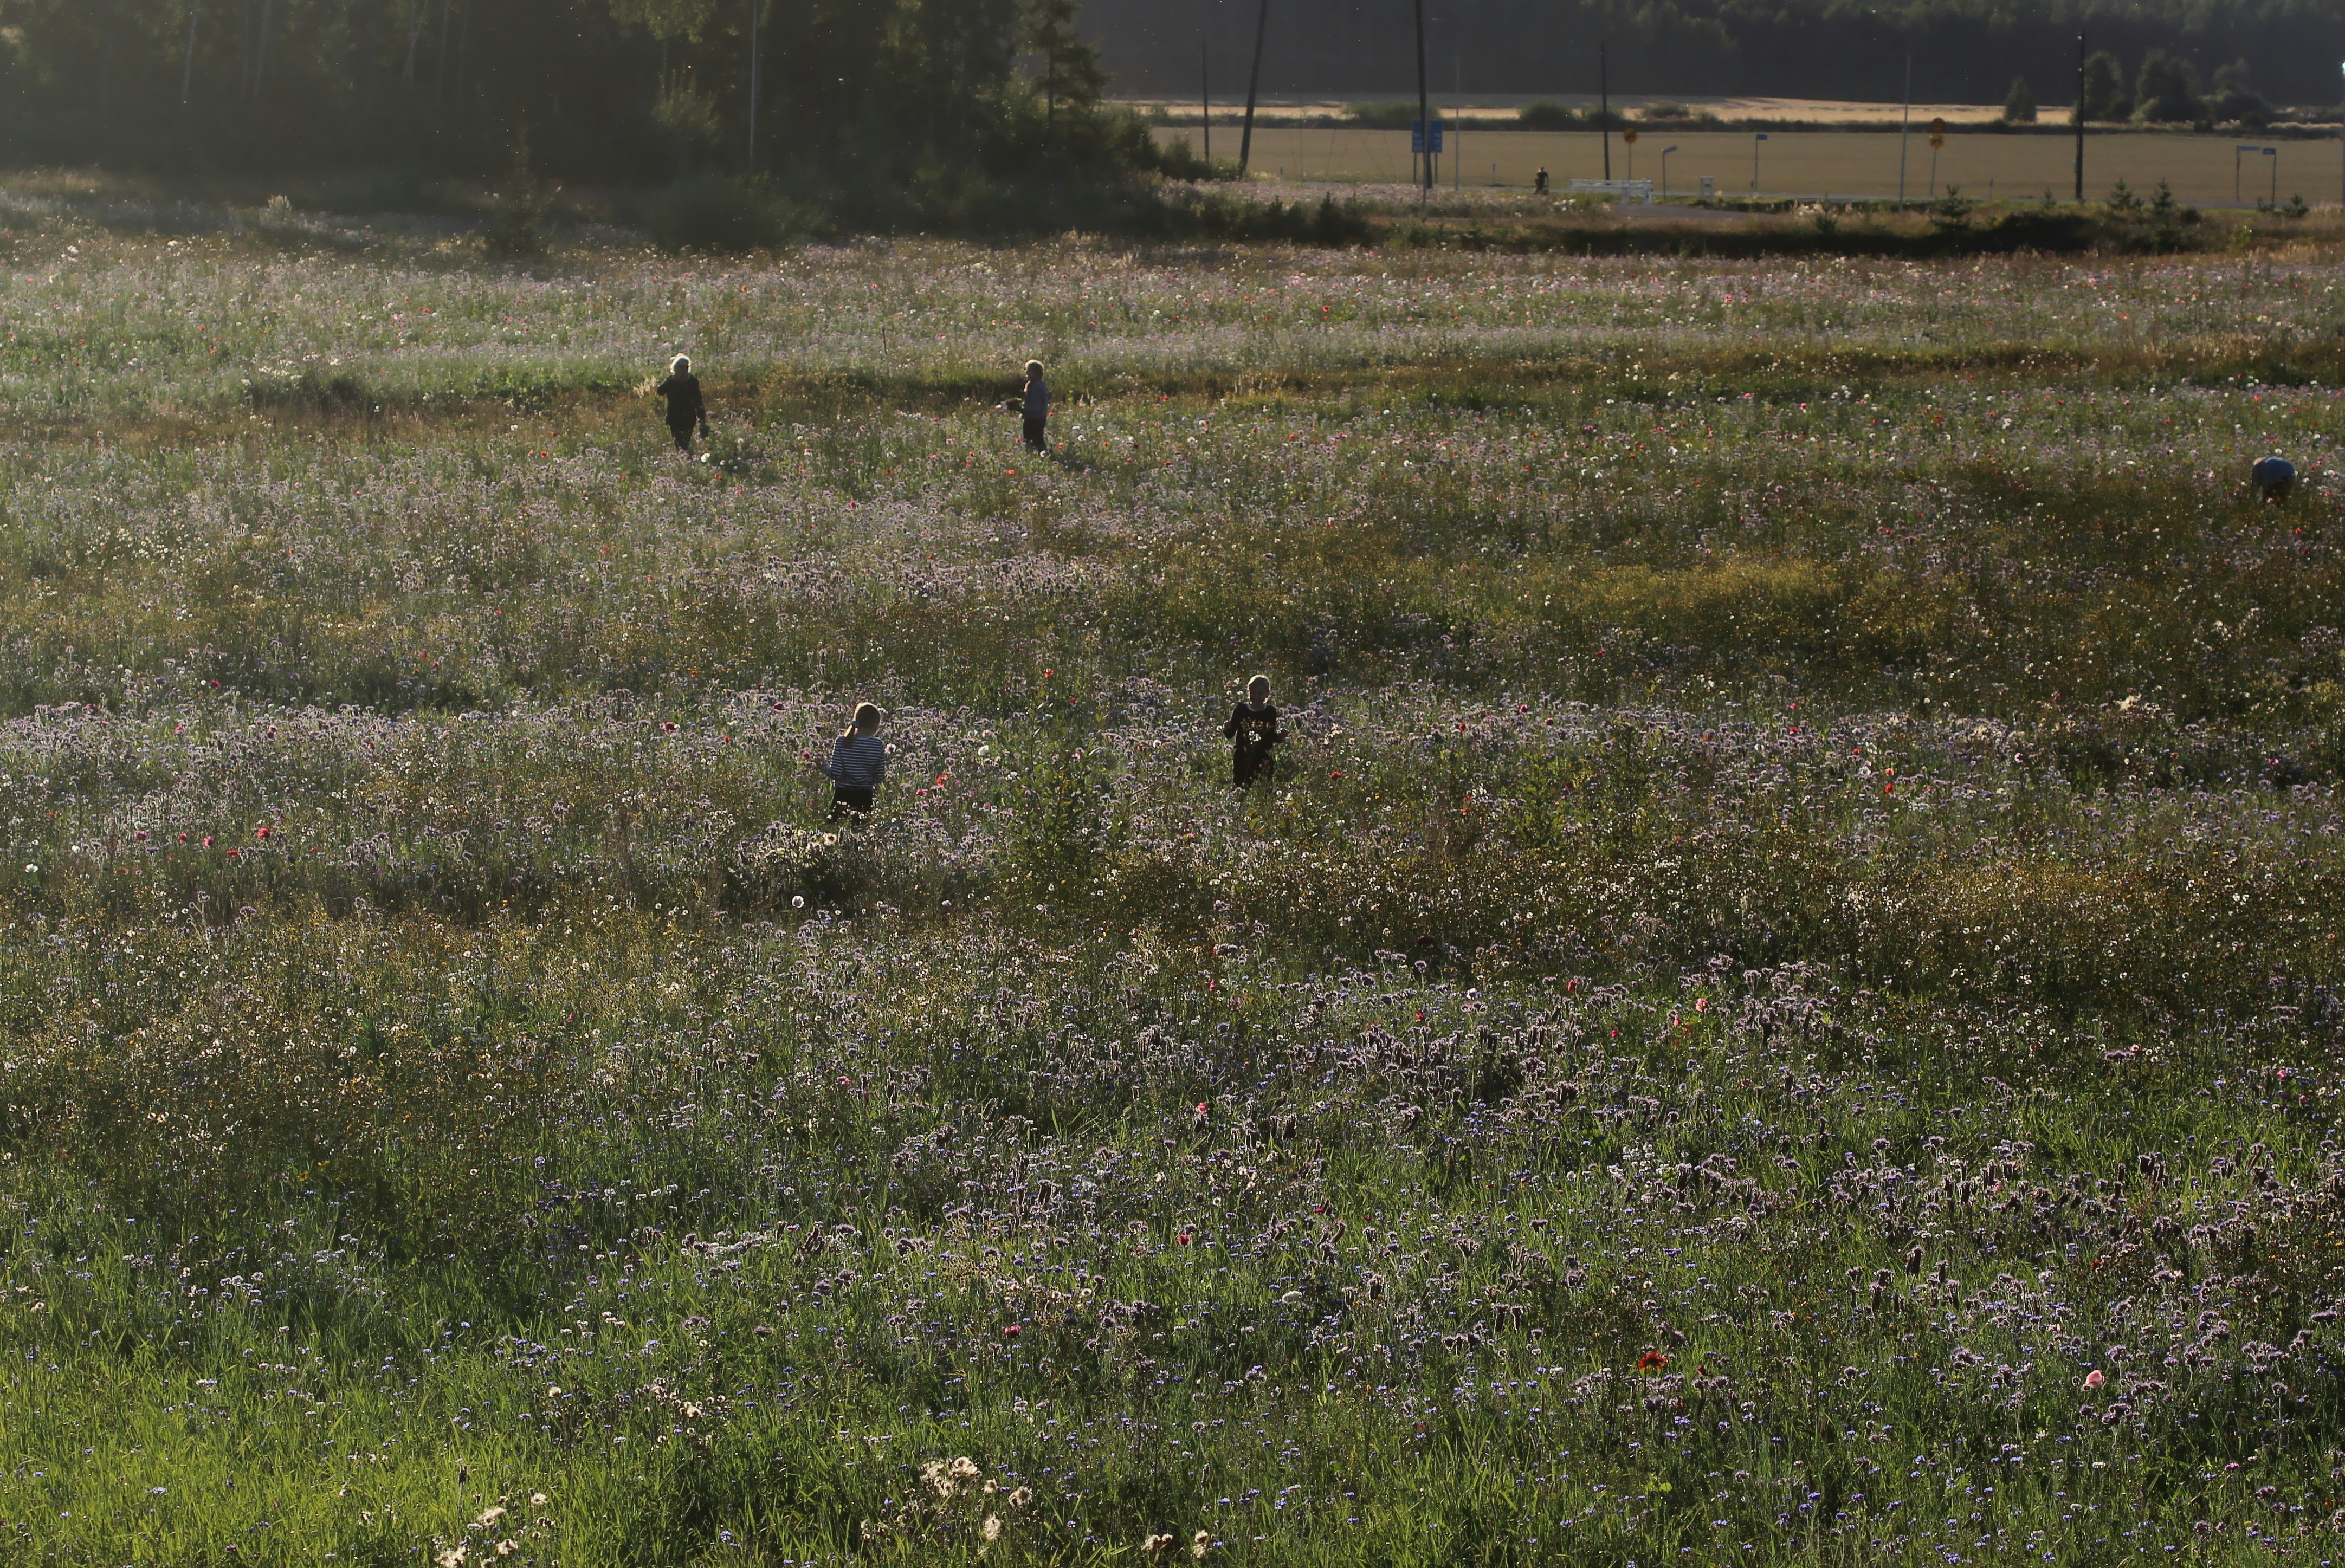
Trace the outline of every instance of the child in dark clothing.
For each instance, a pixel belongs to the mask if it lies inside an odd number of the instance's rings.
[[[1271,686],[1267,677],[1257,675],[1249,683],[1246,700],[1235,705],[1223,732],[1233,743],[1233,787],[1244,791],[1259,778],[1267,784],[1274,774],[1273,747],[1285,737],[1278,726],[1278,710],[1270,703]]]
[[[695,425],[705,439],[707,432],[704,395],[687,357],[679,354],[672,360],[669,376],[655,389],[655,393],[666,399],[666,420],[678,450],[690,453]]]
[[[1032,450],[1044,453],[1049,450],[1046,430],[1051,392],[1043,375],[1044,369],[1041,361],[1029,361],[1025,368],[1026,381],[1017,405],[1023,417],[1022,432],[1024,444]]]

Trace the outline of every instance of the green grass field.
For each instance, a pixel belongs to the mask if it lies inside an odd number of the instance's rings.
[[[2330,1563],[2345,1541],[2345,1162],[2337,1130],[2345,882],[2345,301],[2331,239],[2169,258],[1700,261],[1398,251],[866,242],[733,264],[588,237],[523,271],[394,219],[89,209],[15,187],[0,288],[0,1533],[25,1564],[653,1564],[1192,1561],[1269,1563]],[[871,824],[836,830],[811,764],[858,698],[887,705],[893,770]],[[1275,680],[1291,736],[1275,786],[1233,794],[1220,723],[1255,670]],[[716,405],[710,461],[676,457],[641,388],[675,349],[696,356]],[[995,408],[1030,353],[1053,362],[1056,453],[1038,461]],[[2247,465],[2280,449],[2307,478],[2282,507],[2253,499]]]

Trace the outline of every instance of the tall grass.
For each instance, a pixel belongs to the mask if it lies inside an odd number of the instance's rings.
[[[0,470],[0,1519],[22,1561],[185,1563],[1233,1560],[1285,1563],[2321,1560],[2336,1513],[2340,830],[2345,736],[2334,388],[2310,374],[2338,323],[2324,271],[2262,258],[1814,266],[1091,246],[810,249],[760,267],[561,251],[535,275],[472,270],[405,238],[352,255],[40,227],[17,238]],[[838,826],[812,764],[858,697],[887,704],[893,764],[876,821]],[[1273,674],[1290,734],[1274,787],[1234,794],[1219,721],[1255,669]],[[676,458],[634,386],[680,347],[720,390],[710,460]],[[1053,361],[1056,454],[1038,460],[990,405],[1030,351]],[[2277,447],[2307,472],[2284,508],[2244,493],[2246,462]]]

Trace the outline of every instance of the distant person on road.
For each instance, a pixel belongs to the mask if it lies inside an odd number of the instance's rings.
[[[666,421],[678,449],[689,454],[692,449],[692,436],[695,424],[705,440],[707,434],[705,400],[699,382],[692,371],[689,358],[680,354],[672,360],[668,376],[654,390],[666,400]]]
[[[2251,476],[2261,499],[2269,502],[2284,501],[2291,492],[2297,477],[2295,467],[2286,459],[2274,455],[2262,458],[2252,466]]]
[[[1025,367],[1025,382],[1020,395],[1010,401],[1022,416],[1022,437],[1025,447],[1039,452],[1048,452],[1046,428],[1051,390],[1044,378],[1044,366],[1038,360],[1030,360]]]
[[[1278,726],[1278,710],[1271,702],[1271,684],[1266,676],[1256,675],[1248,683],[1246,699],[1235,704],[1223,732],[1233,743],[1233,787],[1244,792],[1258,779],[1267,783],[1274,774],[1273,748],[1286,737]]]
[[[857,706],[849,727],[836,738],[829,762],[820,768],[835,787],[829,820],[860,821],[873,811],[876,790],[885,780],[888,749],[878,734],[884,716],[876,705],[867,702]]]
[[[1535,193],[1541,195],[1548,194],[1550,186],[1548,170],[1542,165],[1537,169],[1535,178]]]

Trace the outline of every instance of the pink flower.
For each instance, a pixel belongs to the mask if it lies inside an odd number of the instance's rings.
[[[2088,1373],[2084,1381],[2084,1386],[2088,1390],[2097,1390],[2103,1386],[2106,1381],[2104,1373],[2096,1369]]]

